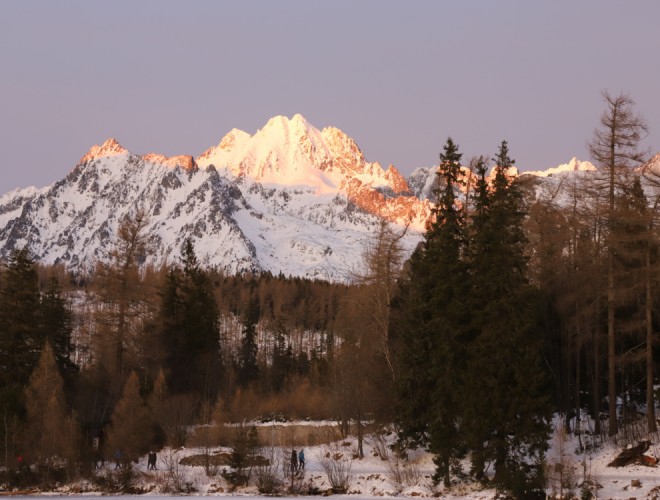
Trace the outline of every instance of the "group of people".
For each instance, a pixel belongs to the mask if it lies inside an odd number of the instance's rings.
[[[149,451],[148,456],[148,465],[147,470],[157,470],[156,463],[157,459],[157,455],[155,451],[151,450],[153,451]]]
[[[127,458],[127,454],[121,449],[117,449],[114,454],[115,470],[123,468],[128,462]],[[157,470],[156,464],[157,460],[157,455],[155,451],[149,451],[147,459],[147,470]],[[95,468],[98,469],[103,468],[104,464],[104,458],[102,453],[98,452],[95,457]]]
[[[291,468],[292,472],[300,470],[300,471],[304,470],[305,466],[305,457],[302,448],[298,454],[295,449],[292,449],[291,456]]]

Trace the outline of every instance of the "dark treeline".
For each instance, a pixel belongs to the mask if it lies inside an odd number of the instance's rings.
[[[527,499],[543,487],[543,462],[554,414],[560,415],[566,431],[578,434],[585,449],[609,438],[625,445],[656,429],[655,405],[657,313],[660,179],[648,168],[636,169],[647,156],[636,148],[646,129],[627,96],[605,96],[606,110],[590,146],[600,171],[547,180],[510,174],[514,164],[505,141],[492,161],[493,175],[488,178],[489,161],[481,156],[464,168],[458,146],[449,138],[440,157],[433,217],[420,245],[407,262],[399,242],[403,234],[383,222],[364,249],[362,265],[345,285],[266,274],[230,276],[199,263],[192,240],[183,243],[177,262],[157,270],[140,266],[150,249],[143,232],[148,218],[140,209],[124,219],[105,258],[89,276],[74,276],[61,267],[37,266],[26,249],[16,250],[0,270],[0,419],[2,423],[0,464],[10,472],[28,464],[68,477],[90,473],[93,458],[111,459],[117,450],[130,460],[155,447],[185,445],[190,425],[278,418],[337,419],[343,434],[356,433],[361,456],[366,422],[396,424],[400,449],[421,444],[435,454],[436,480],[447,484],[466,473],[481,481],[491,476],[499,487]],[[463,457],[470,457],[471,470],[460,470]]]
[[[3,422],[1,464],[11,470],[35,463],[51,471],[49,458],[59,456],[68,466],[63,470],[69,477],[85,471],[94,458],[112,459],[118,449],[128,461],[154,447],[185,444],[188,427],[195,423],[292,418],[338,418],[347,434],[356,407],[350,378],[357,378],[357,367],[338,362],[349,342],[350,330],[362,321],[349,319],[357,313],[351,286],[268,274],[232,276],[199,265],[191,240],[184,243],[177,264],[157,270],[138,266],[149,246],[142,234],[144,215],[139,211],[122,222],[107,261],[85,277],[70,274],[60,266],[37,266],[26,248],[15,251],[0,270],[0,411]]]

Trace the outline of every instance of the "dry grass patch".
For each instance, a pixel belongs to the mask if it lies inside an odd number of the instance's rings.
[[[259,442],[266,446],[297,447],[309,447],[332,443],[342,438],[337,426],[328,424],[315,425],[293,424],[286,425],[274,423],[256,426]],[[214,425],[198,427],[189,435],[186,445],[190,447],[219,446],[230,446],[230,438],[235,428],[232,424],[223,424],[219,426]]]
[[[182,458],[179,462],[180,465],[193,466],[205,466],[209,465],[214,466],[229,466],[231,462],[231,453],[225,452],[220,452],[218,453],[209,454],[208,457],[204,454],[200,454],[192,455]],[[250,467],[261,466],[266,466],[270,464],[269,460],[262,456],[258,455],[251,459],[247,458],[246,466]]]

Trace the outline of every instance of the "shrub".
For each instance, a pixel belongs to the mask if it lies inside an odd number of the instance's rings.
[[[260,493],[270,495],[278,493],[282,483],[282,479],[279,473],[279,461],[275,457],[275,452],[274,448],[262,450],[262,455],[266,457],[269,463],[264,463],[255,467],[254,474],[256,485]]]
[[[350,473],[352,466],[352,458],[348,458],[340,451],[336,450],[326,449],[324,454],[318,458],[323,469],[327,476],[334,493],[341,494],[347,493],[350,483]]]

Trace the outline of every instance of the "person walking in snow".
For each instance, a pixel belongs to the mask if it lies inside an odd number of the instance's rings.
[[[301,449],[298,455],[299,468],[300,470],[304,470],[305,466],[305,458],[303,450]]]

